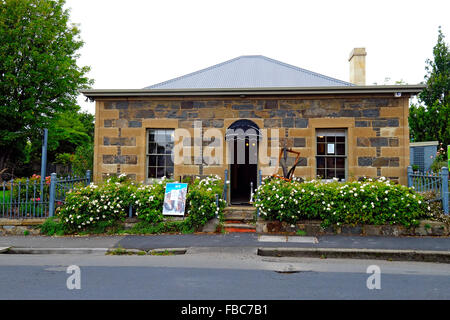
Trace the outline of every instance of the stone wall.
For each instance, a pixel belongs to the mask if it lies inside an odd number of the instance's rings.
[[[94,180],[99,181],[107,174],[116,174],[125,173],[139,181],[144,181],[146,172],[146,129],[151,128],[184,128],[194,135],[194,121],[202,121],[203,129],[213,128],[218,130],[224,135],[227,128],[237,119],[250,119],[262,129],[278,129],[279,139],[272,139],[270,131],[267,133],[269,146],[274,143],[288,146],[301,153],[301,162],[294,175],[309,178],[316,177],[316,159],[315,130],[323,128],[345,128],[347,132],[347,177],[371,176],[385,176],[406,184],[406,168],[409,163],[408,95],[397,98],[387,95],[283,96],[242,98],[238,97],[141,98],[97,99],[96,105],[95,148]],[[174,170],[175,179],[182,175],[211,174],[218,174],[222,176],[229,165],[208,165],[204,163],[178,164]],[[190,141],[186,140],[182,144],[189,148]],[[202,145],[206,146],[209,142],[206,138]],[[264,170],[266,165],[260,164],[259,168]]]
[[[38,218],[32,219],[18,219],[0,218],[0,236],[5,235],[24,235],[27,233],[31,235],[39,235],[40,231],[39,226],[46,220]]]
[[[290,224],[285,222],[275,221],[266,221],[259,218],[256,223],[256,232],[261,233],[290,234],[298,234],[310,236],[331,235],[339,234],[349,236],[400,236],[448,236],[450,233],[449,225],[443,222],[425,220],[421,220],[419,226],[415,227],[407,228],[401,225],[351,225],[331,226],[325,229],[321,227],[321,221],[315,220],[309,220],[301,221],[295,224]]]

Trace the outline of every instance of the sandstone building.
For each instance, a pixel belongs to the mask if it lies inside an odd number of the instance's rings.
[[[142,89],[130,90],[87,90],[82,93],[96,101],[94,180],[99,181],[107,174],[126,174],[139,181],[148,181],[165,176],[178,180],[183,176],[217,174],[223,178],[227,169],[232,202],[248,197],[250,183],[256,186],[258,172],[269,176],[278,162],[278,154],[264,153],[264,157],[259,153],[256,163],[250,163],[248,147],[255,146],[258,153],[266,147],[286,146],[300,152],[300,162],[295,170],[295,176],[306,178],[322,177],[328,179],[334,177],[341,179],[385,176],[406,185],[409,160],[409,139],[408,118],[409,98],[422,90],[423,85],[365,86],[365,50],[357,47],[350,55],[350,82],[345,82],[261,56],[242,56],[196,72]],[[246,157],[238,164],[227,161],[240,153],[217,152],[213,149],[232,145],[235,141],[230,129],[255,129],[256,135],[246,140]],[[171,157],[176,145],[181,146],[182,163]],[[182,129],[183,135],[179,135],[177,129]]]

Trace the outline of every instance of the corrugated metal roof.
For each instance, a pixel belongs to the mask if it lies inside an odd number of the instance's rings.
[[[311,87],[352,86],[353,84],[284,63],[261,55],[252,55],[250,56],[241,56],[207,68],[176,78],[144,88],[145,89],[179,89],[224,88],[265,88],[288,87]]]

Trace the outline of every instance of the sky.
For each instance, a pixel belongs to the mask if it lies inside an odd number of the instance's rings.
[[[66,0],[66,7],[70,9],[71,22],[79,24],[81,31],[81,39],[86,43],[80,51],[79,66],[91,66],[89,77],[94,80],[93,89],[138,89],[205,68],[242,55],[261,55],[345,81],[349,81],[349,55],[352,49],[358,47],[366,47],[366,84],[392,84],[399,79],[409,84],[416,84],[424,80],[426,59],[433,57],[433,48],[437,41],[438,27],[442,27],[446,42],[450,43],[450,0],[406,1],[400,0],[356,1],[342,0],[336,1],[242,0],[210,1],[196,0],[183,1],[167,0]],[[94,103],[87,102],[81,94],[78,100],[83,110],[94,113]]]

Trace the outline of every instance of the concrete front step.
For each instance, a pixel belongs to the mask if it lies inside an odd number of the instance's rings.
[[[236,228],[251,229],[255,229],[256,231],[256,227],[257,226],[248,224],[240,223],[229,223],[225,222],[224,227],[227,228],[227,227],[232,228]]]
[[[250,206],[231,206],[224,209],[224,216],[225,220],[230,220],[249,221],[254,220],[254,218],[255,208]]]
[[[255,207],[251,206],[236,206],[232,205],[225,208],[224,209],[225,212],[229,211],[233,211],[240,212],[238,211],[249,212],[254,212],[256,210]]]

